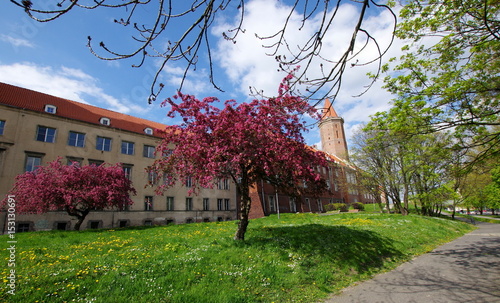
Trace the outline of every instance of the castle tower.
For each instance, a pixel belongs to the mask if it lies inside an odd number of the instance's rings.
[[[322,150],[327,153],[332,154],[342,159],[349,160],[348,150],[345,135],[344,126],[344,122],[343,118],[339,117],[332,105],[329,99],[326,98],[321,120],[319,124],[320,134],[322,146]]]

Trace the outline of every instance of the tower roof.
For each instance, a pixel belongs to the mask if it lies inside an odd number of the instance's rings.
[[[322,118],[326,118],[330,117],[335,118],[339,118],[339,117],[329,99],[326,99],[325,102],[323,110],[323,114]]]

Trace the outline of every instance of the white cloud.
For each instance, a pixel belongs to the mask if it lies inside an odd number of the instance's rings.
[[[285,74],[276,72],[278,67],[274,57],[266,56],[265,52],[271,50],[262,48],[263,43],[270,44],[257,38],[255,34],[262,36],[274,34],[282,28],[291,8],[279,1],[259,0],[251,0],[245,7],[245,17],[243,26],[245,33],[238,36],[236,44],[221,39],[217,46],[216,59],[230,79],[241,93],[249,94],[249,85],[263,90],[269,95],[275,95],[278,85]],[[360,97],[352,97],[363,92],[371,80],[365,75],[369,72],[375,72],[378,67],[378,62],[365,66],[347,67],[342,80],[342,88],[334,105],[337,113],[345,118],[347,138],[358,123],[368,121],[370,116],[379,111],[387,110],[392,96],[382,88],[382,83],[376,82],[368,92]],[[351,4],[341,4],[328,33],[322,41],[321,56],[335,62],[343,54],[351,39],[353,30],[359,15],[359,6]],[[363,21],[362,28],[370,33],[376,40],[383,51],[391,41],[394,18],[388,11],[374,8]],[[319,27],[322,21],[322,15],[313,16],[300,30],[302,16],[295,12],[289,18],[287,42],[290,48],[295,51],[298,45],[303,45]],[[378,55],[375,43],[370,42],[357,58],[359,65],[376,59]],[[309,79],[320,76],[320,58],[315,58],[310,66],[308,73]],[[386,60],[399,54],[402,42],[396,40],[384,58]],[[221,32],[234,28],[236,24],[221,23],[214,29],[213,34],[220,36]],[[364,45],[366,38],[363,34],[359,32],[355,52]],[[316,143],[318,138],[312,130],[308,137]],[[322,62],[325,67],[332,63]],[[399,13],[396,7],[395,14]]]
[[[69,68],[64,66],[57,68],[46,66],[42,66],[26,62],[24,63],[16,63],[9,65],[0,65],[0,81],[6,83],[30,89],[52,95],[88,104],[92,103],[100,107],[123,113],[144,113],[148,108],[141,107],[124,100],[120,100],[106,93],[98,85],[98,80],[79,69]]]
[[[34,46],[34,44],[29,41],[25,39],[18,38],[11,36],[3,34],[1,35],[0,36],[0,40],[1,40],[10,44],[15,47],[28,47],[33,48]]]
[[[194,95],[199,98],[205,97],[205,94],[209,94],[214,92],[214,88],[210,85],[208,71],[201,68],[196,70],[196,72],[192,71],[188,72],[187,76],[183,82],[182,92],[186,94]],[[170,65],[166,65],[161,75],[163,81],[168,85],[175,88],[179,88],[182,82],[184,75],[185,69],[178,66],[173,66],[173,64],[168,64]]]

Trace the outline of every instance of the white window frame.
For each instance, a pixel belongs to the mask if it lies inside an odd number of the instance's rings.
[[[106,126],[110,126],[111,122],[110,124],[111,121],[110,118],[105,117],[101,117],[99,121],[100,123],[101,124]]]
[[[53,105],[49,104],[46,104],[44,110],[46,113],[55,114],[57,113],[57,107]]]

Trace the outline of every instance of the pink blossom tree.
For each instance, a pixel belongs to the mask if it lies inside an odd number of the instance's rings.
[[[288,94],[288,82],[293,76],[289,75],[279,86],[278,97],[238,104],[233,100],[226,101],[222,110],[212,105],[220,100],[213,97],[207,97],[200,101],[193,96],[180,93],[164,101],[162,105],[170,105],[171,109],[167,116],[173,117],[177,114],[184,119],[182,125],[168,126],[162,133],[163,139],[156,150],[164,155],[150,167],[163,182],[156,188],[159,194],[179,181],[191,178],[193,184],[192,193],[202,188],[211,188],[221,179],[230,178],[235,182],[239,196],[240,220],[234,240],[243,240],[249,223],[248,216],[251,204],[250,187],[259,180],[265,180],[270,182],[282,191],[321,194],[326,188],[326,183],[314,169],[319,165],[328,165],[324,154],[305,145],[301,132],[307,130],[305,122],[300,119],[301,115],[308,115],[319,118],[315,108],[309,106],[305,100]]]
[[[15,183],[9,194],[16,196],[16,211],[20,213],[44,213],[50,211],[64,210],[70,215],[79,219],[73,228],[78,231],[82,223],[90,211],[116,207],[122,209],[128,205],[132,204],[129,194],[136,193],[129,179],[127,179],[120,165],[108,166],[104,164],[99,166],[94,165],[82,166],[75,162],[70,165],[62,165],[60,157],[46,166],[39,166],[34,172],[26,172],[16,177]]]

